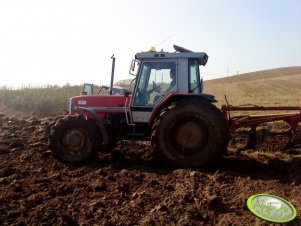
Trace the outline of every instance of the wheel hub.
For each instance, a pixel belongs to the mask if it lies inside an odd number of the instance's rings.
[[[206,139],[206,133],[202,125],[196,121],[192,120],[191,120],[181,123],[176,127],[174,135],[176,145],[179,146],[181,152],[190,153],[188,152],[193,152],[199,150],[199,149],[205,141]]]
[[[69,152],[73,153],[77,153],[81,151],[85,144],[85,134],[81,131],[77,129],[75,129],[67,131],[63,139],[63,143],[66,148],[67,148]]]

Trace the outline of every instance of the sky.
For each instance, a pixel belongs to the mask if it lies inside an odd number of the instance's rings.
[[[49,84],[63,85],[67,83],[73,85],[87,83],[93,83],[97,85],[108,85],[110,81],[112,63],[111,58],[112,54],[116,57],[115,80],[134,78],[128,73],[131,61],[137,52],[147,51],[152,47],[160,50],[174,52],[173,45],[175,44],[197,52],[205,52],[210,56],[207,65],[201,68],[202,77],[206,80],[243,73],[274,68],[301,65],[301,0],[177,0],[96,0],[50,0],[0,0],[0,86],[7,85],[13,87],[18,87],[30,84],[34,86]]]

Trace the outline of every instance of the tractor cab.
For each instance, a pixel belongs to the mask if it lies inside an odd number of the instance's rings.
[[[132,101],[130,106],[132,123],[142,123],[149,122],[153,114],[155,109],[165,102],[170,102],[175,96],[184,95],[201,95],[203,91],[203,85],[200,73],[199,66],[203,66],[207,63],[208,55],[203,52],[193,52],[182,47],[174,46],[176,53],[164,52],[156,52],[153,48],[152,51],[137,53],[131,65],[130,73],[135,74],[133,70],[136,70],[136,84],[133,91]]]

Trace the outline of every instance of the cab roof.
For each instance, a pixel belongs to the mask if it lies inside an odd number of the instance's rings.
[[[208,55],[204,52],[194,52],[192,51],[176,45],[173,46],[176,51],[177,52],[166,52],[162,51],[158,52],[154,51],[144,52],[137,53],[135,56],[135,58],[139,60],[152,59],[175,59],[182,58],[197,59],[199,64],[205,66],[208,60]]]

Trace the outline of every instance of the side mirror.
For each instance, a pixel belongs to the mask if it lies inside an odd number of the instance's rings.
[[[82,90],[82,95],[93,95],[94,85],[93,84],[89,84],[85,83]]]
[[[140,62],[138,60],[134,59],[133,59],[131,63],[129,73],[132,75],[136,76],[139,68]]]
[[[127,98],[130,94],[130,92],[129,91],[125,91],[124,94],[125,97]]]
[[[135,69],[135,62],[136,61],[132,60],[130,68],[130,71],[134,71]]]

